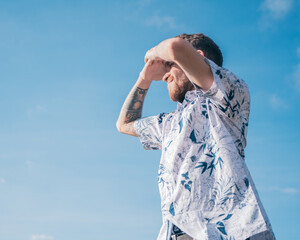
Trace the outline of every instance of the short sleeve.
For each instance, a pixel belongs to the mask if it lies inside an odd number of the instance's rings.
[[[134,124],[134,127],[137,134],[145,150],[160,150],[162,145],[162,135],[164,119],[165,119],[167,114],[163,113],[156,116],[152,116],[136,120]]]
[[[204,92],[202,91],[203,95],[211,99],[214,104],[217,105],[218,109],[229,118],[234,121],[237,116],[240,120],[240,116],[241,117],[248,121],[249,115],[250,103],[250,99],[248,87],[245,82],[230,71],[217,65],[213,62],[207,59],[209,63],[214,77],[214,81],[211,87],[208,91]]]

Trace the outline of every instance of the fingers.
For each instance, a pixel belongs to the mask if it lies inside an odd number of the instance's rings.
[[[146,52],[144,59],[145,63],[147,63],[147,61],[151,60],[155,60],[153,59],[157,58],[155,53],[156,51],[155,52],[155,47],[152,48]]]
[[[147,51],[144,58],[145,63],[147,63],[150,58],[151,60],[151,50],[153,49],[151,49]]]
[[[161,64],[166,65],[166,61],[163,60],[159,58],[157,58],[152,60],[148,59],[147,60],[146,62],[145,60],[145,64],[147,64],[151,66],[155,64]]]
[[[148,60],[145,64],[143,69],[141,73],[143,75],[144,79],[149,79],[157,81],[162,80],[163,76],[166,74],[167,70],[166,66],[165,61],[159,58],[153,60],[149,59]]]

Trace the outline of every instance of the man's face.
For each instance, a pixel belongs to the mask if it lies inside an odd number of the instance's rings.
[[[163,77],[163,81],[167,82],[168,86],[169,94],[172,101],[179,102],[183,102],[186,92],[194,89],[194,87],[190,81],[180,67],[176,64],[172,62],[166,62],[167,72]]]

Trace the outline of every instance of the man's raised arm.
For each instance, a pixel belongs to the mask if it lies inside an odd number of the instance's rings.
[[[205,91],[209,89],[214,81],[210,66],[206,59],[205,59],[203,51],[197,50],[187,41],[178,37],[174,37],[163,41],[159,44],[151,49],[147,52],[145,58],[145,62],[155,59],[159,58],[165,61],[170,61],[175,63],[181,68],[188,78],[191,81],[197,85],[203,90]]]
[[[122,108],[116,125],[119,132],[133,136],[137,136],[137,135],[134,129],[134,121],[142,117],[142,110],[145,97],[148,90],[153,80],[162,80],[163,75],[166,73],[166,66],[164,61],[160,60],[149,60],[145,65],[143,69],[139,75],[139,77],[133,88],[131,90],[124,103]]]

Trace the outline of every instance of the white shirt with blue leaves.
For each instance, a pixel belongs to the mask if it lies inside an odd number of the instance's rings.
[[[208,59],[214,77],[214,81],[210,89],[204,92],[199,89],[187,92],[184,101],[178,104],[177,108],[174,112],[140,119],[135,122],[135,129],[144,148],[162,151],[158,174],[158,180],[161,200],[163,223],[157,240],[169,240],[173,224],[196,240],[242,240],[264,231],[272,231],[269,221],[261,203],[254,184],[244,160],[244,150],[246,143],[250,104],[250,100],[248,88],[245,82],[228,70],[218,66]]]

